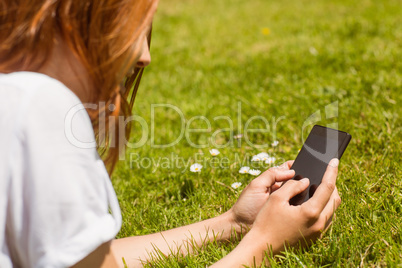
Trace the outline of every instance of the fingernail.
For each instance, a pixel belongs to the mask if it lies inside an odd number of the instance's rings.
[[[287,175],[293,175],[294,171],[295,170],[287,170],[283,172]]]
[[[339,163],[339,160],[337,158],[333,158],[335,159],[332,159],[329,163],[330,166],[334,168],[338,167]]]
[[[304,178],[300,180],[300,182],[309,184],[309,179],[308,178]]]

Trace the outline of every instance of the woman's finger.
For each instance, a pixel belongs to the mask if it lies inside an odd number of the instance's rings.
[[[305,178],[298,181],[294,180],[291,180],[287,182],[279,189],[272,194],[275,195],[279,195],[285,199],[287,201],[288,201],[292,198],[298,194],[304,192],[302,191],[306,190],[309,185],[309,179]]]
[[[307,206],[320,212],[324,210],[333,193],[336,188],[336,177],[337,179],[339,160],[335,158],[330,161],[330,162],[324,175],[321,183],[318,187],[314,194],[312,198],[311,198],[302,205]]]
[[[281,181],[287,180],[293,177],[295,173],[294,170],[287,170],[273,169],[269,169],[260,175],[256,180],[257,181],[265,187],[269,187],[273,186],[276,182]]]
[[[287,161],[276,168],[283,169],[290,169],[293,164],[294,160],[291,160]]]
[[[339,206],[341,204],[341,200],[338,193],[337,189],[336,187],[332,194],[329,201],[322,212],[321,216],[325,218],[325,220],[327,223],[328,224],[332,217],[335,211]]]
[[[272,193],[280,188],[283,183],[284,182],[277,182],[273,185],[272,185],[271,189],[271,193]]]

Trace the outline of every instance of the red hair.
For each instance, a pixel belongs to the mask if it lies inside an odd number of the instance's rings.
[[[125,76],[139,58],[142,41],[141,37],[150,29],[152,18],[157,5],[157,0],[0,0],[0,72],[7,73],[19,70],[24,70],[28,71],[37,70],[45,64],[54,45],[54,40],[58,34],[66,43],[87,70],[95,89],[91,102],[96,103],[104,102],[106,108],[111,104],[115,104],[117,108],[113,111],[106,109],[94,111],[88,110],[96,136],[99,153],[102,157],[110,173],[111,173],[118,159],[120,139],[129,139],[130,125],[125,129],[125,133],[119,133],[118,119],[114,120],[116,127],[103,129],[98,126],[108,124],[109,118],[119,116],[130,117],[136,93],[143,70],[135,67],[133,75]],[[117,140],[117,146],[110,144],[110,140]]]

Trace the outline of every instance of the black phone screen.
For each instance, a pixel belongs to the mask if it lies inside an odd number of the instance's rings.
[[[301,204],[311,198],[319,185],[326,170],[328,163],[332,158],[336,158],[340,159],[351,138],[351,134],[333,129],[332,129],[321,126],[315,125],[310,133],[291,168],[295,170],[295,177],[292,179],[299,180],[303,178],[307,178],[311,181],[309,187],[302,193],[297,195],[290,200],[290,204],[295,205]]]

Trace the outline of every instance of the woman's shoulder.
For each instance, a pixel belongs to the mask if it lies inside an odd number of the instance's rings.
[[[0,246],[6,249],[6,255],[0,253],[0,259],[17,261],[22,266],[53,267],[57,266],[68,267],[76,263],[102,244],[114,238],[121,226],[121,215],[117,199],[105,167],[96,150],[96,144],[91,122],[83,104],[68,88],[58,81],[44,75],[32,73],[15,73],[7,75],[0,75],[0,179],[0,210],[8,213],[0,213]],[[1,236],[7,225],[7,239]],[[29,228],[25,225],[29,221]]]
[[[61,82],[42,73],[31,72],[27,72],[15,72],[7,74],[0,74],[0,93],[4,102],[7,106],[8,99],[17,97],[20,107],[28,102],[30,98],[37,97],[41,97],[42,99],[41,103],[48,102],[52,102],[56,101],[60,104],[65,103],[74,103],[79,105],[80,101],[76,95]]]
[[[12,131],[14,135],[23,132],[28,135],[34,132],[31,130],[39,129],[43,132],[49,129],[53,131],[57,129],[65,135],[66,127],[70,127],[74,123],[78,129],[87,139],[91,139],[94,135],[90,118],[87,113],[84,106],[76,95],[60,81],[43,74],[31,72],[17,72],[13,73],[0,75],[0,114],[3,115],[0,123]]]

